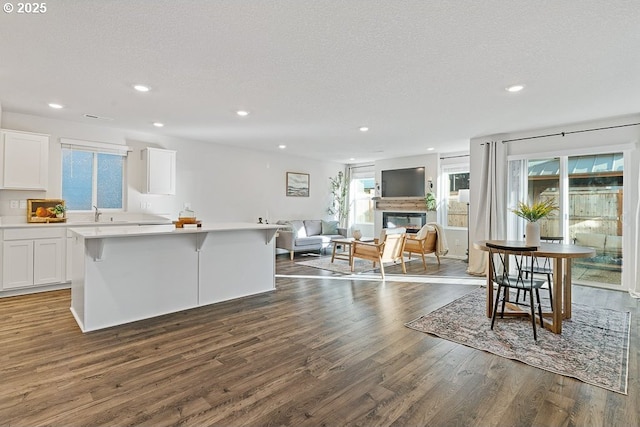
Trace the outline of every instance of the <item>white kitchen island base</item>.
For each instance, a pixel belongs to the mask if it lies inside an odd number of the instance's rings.
[[[278,225],[240,224],[223,224],[195,229],[175,229],[173,225],[77,228],[68,230],[73,238],[73,265],[71,310],[82,331],[87,332],[205,305],[275,290],[275,257],[274,236]]]

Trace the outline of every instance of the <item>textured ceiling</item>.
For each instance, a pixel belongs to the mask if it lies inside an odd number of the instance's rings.
[[[348,163],[426,153],[429,146],[440,152],[467,150],[470,137],[609,117],[640,112],[640,3],[636,0],[496,1],[306,0],[232,1],[52,0],[43,14],[1,13],[0,18],[0,102],[3,111],[23,113],[277,152],[277,144],[287,144],[287,153]],[[132,83],[146,83],[154,89],[143,95],[132,90]],[[527,86],[520,94],[510,94],[503,89],[517,82]],[[63,111],[49,109],[48,102],[65,104]],[[109,121],[84,118],[85,113],[114,119]],[[234,114],[238,108],[252,112],[244,119]],[[155,120],[167,124],[162,130],[150,126]],[[368,133],[359,132],[359,126],[371,127]]]

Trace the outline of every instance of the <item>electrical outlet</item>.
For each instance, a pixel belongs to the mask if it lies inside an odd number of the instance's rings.
[[[27,207],[27,201],[25,200],[20,200],[19,204],[19,208],[22,209],[26,209]]]
[[[18,200],[11,200],[10,203],[10,208],[13,209],[17,209],[19,208],[19,204]]]

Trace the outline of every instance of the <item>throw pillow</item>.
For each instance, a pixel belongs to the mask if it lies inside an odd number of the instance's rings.
[[[307,235],[305,227],[303,221],[299,220],[291,220],[289,222],[291,226],[296,238],[302,238],[307,237]]]
[[[339,234],[338,227],[338,221],[324,221],[323,219],[322,224],[322,234],[325,235],[337,235]]]

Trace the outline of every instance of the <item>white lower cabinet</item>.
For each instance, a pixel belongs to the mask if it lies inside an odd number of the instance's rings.
[[[34,285],[34,264],[33,241],[19,241],[5,241],[3,245],[3,289],[11,289]]]
[[[65,241],[63,227],[49,230],[36,230],[14,229],[4,231],[2,262],[2,289],[6,290],[11,289],[60,283],[65,282]]]

